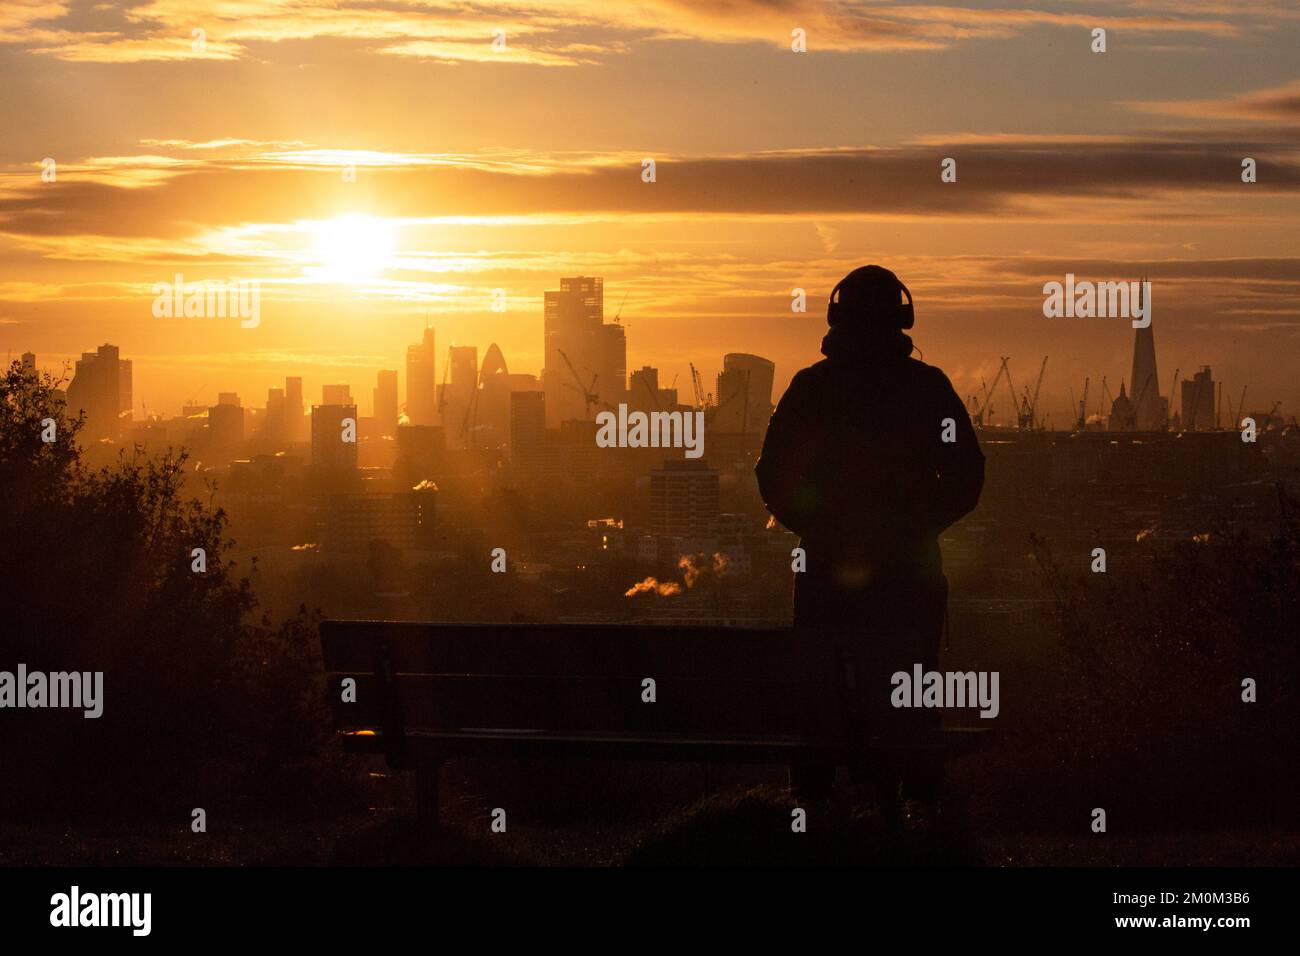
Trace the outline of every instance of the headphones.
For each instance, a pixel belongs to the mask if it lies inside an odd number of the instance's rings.
[[[828,299],[827,315],[828,325],[834,326],[852,311],[867,310],[874,320],[898,330],[911,329],[914,324],[913,300],[909,290],[891,271],[875,265],[868,265],[854,270],[837,283]]]

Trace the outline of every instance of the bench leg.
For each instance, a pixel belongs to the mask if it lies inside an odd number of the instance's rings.
[[[434,763],[416,767],[416,803],[417,819],[420,824],[432,827],[437,825],[439,813],[439,783],[441,763]]]

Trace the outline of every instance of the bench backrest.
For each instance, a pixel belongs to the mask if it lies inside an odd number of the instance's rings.
[[[790,630],[748,630],[712,627],[517,624],[493,625],[328,621],[321,624],[322,648],[337,729],[399,733],[415,729],[459,730],[488,728],[549,731],[791,736],[807,731],[810,689],[802,678]],[[344,704],[340,690],[344,677],[356,680],[357,702]],[[643,703],[643,679],[655,680],[656,703]]]

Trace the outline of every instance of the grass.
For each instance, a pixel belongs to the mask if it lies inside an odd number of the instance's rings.
[[[365,804],[340,815],[231,820],[217,807],[208,807],[208,833],[190,833],[188,810],[167,826],[154,822],[82,823],[58,826],[35,823],[0,823],[0,865],[156,865],[199,866],[327,865],[574,866],[735,865],[950,865],[1038,866],[1065,865],[1292,865],[1300,863],[1300,835],[1242,828],[1206,831],[1124,833],[1114,822],[1108,834],[1092,834],[1084,823],[1074,832],[1018,832],[961,799],[949,797],[941,809],[912,803],[897,818],[877,793],[841,780],[831,800],[806,804],[806,832],[792,832],[794,803],[774,770],[636,766],[616,770],[600,765],[509,767],[479,764],[445,768],[441,826],[423,830],[413,819],[410,780],[375,774]],[[499,806],[507,810],[506,833],[490,831],[491,810]]]

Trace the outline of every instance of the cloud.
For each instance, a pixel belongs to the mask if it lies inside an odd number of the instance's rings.
[[[1209,118],[1215,119],[1295,122],[1300,121],[1300,79],[1281,86],[1213,99],[1149,101],[1131,101],[1124,104],[1131,109],[1151,114],[1192,118],[1202,120]]]
[[[953,146],[770,151],[729,156],[659,157],[657,182],[643,183],[639,155],[520,157],[517,165],[504,156],[483,160],[420,156],[407,163],[393,154],[365,172],[369,214],[393,218],[491,219],[504,217],[647,218],[783,216],[805,218],[861,217],[945,220],[1018,217],[1026,221],[1123,216],[1123,209],[1202,220],[1214,215],[1204,201],[1219,194],[1232,202],[1231,215],[1241,217],[1245,198],[1292,192],[1300,180],[1294,148],[1265,143],[1169,142],[1157,139],[1056,143],[1032,139]],[[0,200],[0,232],[34,239],[96,235],[191,240],[200,233],[247,224],[283,224],[347,212],[358,195],[333,166],[315,167],[294,153],[175,163],[165,157],[140,157],[138,170],[124,156],[61,168],[57,184],[41,184],[36,168],[9,171]],[[1259,162],[1259,181],[1241,194],[1240,156],[1253,154]],[[958,159],[958,182],[941,183],[938,162],[946,155]],[[1269,210],[1285,214],[1274,200]]]
[[[821,0],[517,0],[495,15],[476,5],[440,0],[373,2],[366,0],[306,0],[271,2],[244,0],[158,0],[74,5],[33,0],[17,0],[0,18],[0,42],[24,44],[32,52],[67,60],[101,62],[249,58],[254,45],[297,40],[345,39],[367,43],[375,54],[419,57],[441,62],[496,61],[545,66],[590,64],[625,51],[629,42],[677,38],[706,44],[755,43],[788,48],[793,28],[805,29],[809,52],[932,51],[975,39],[1010,38],[1036,28],[1080,29],[1100,26],[1138,35],[1234,37],[1254,18],[1286,15],[1281,8],[1246,9],[1232,3],[1192,13],[1177,8],[1177,16],[1158,8],[1135,15],[1120,5],[1109,11],[974,8],[951,4],[894,5]],[[491,30],[505,28],[508,40],[505,50],[491,50]],[[207,48],[195,51],[189,43],[192,29],[206,30]]]

